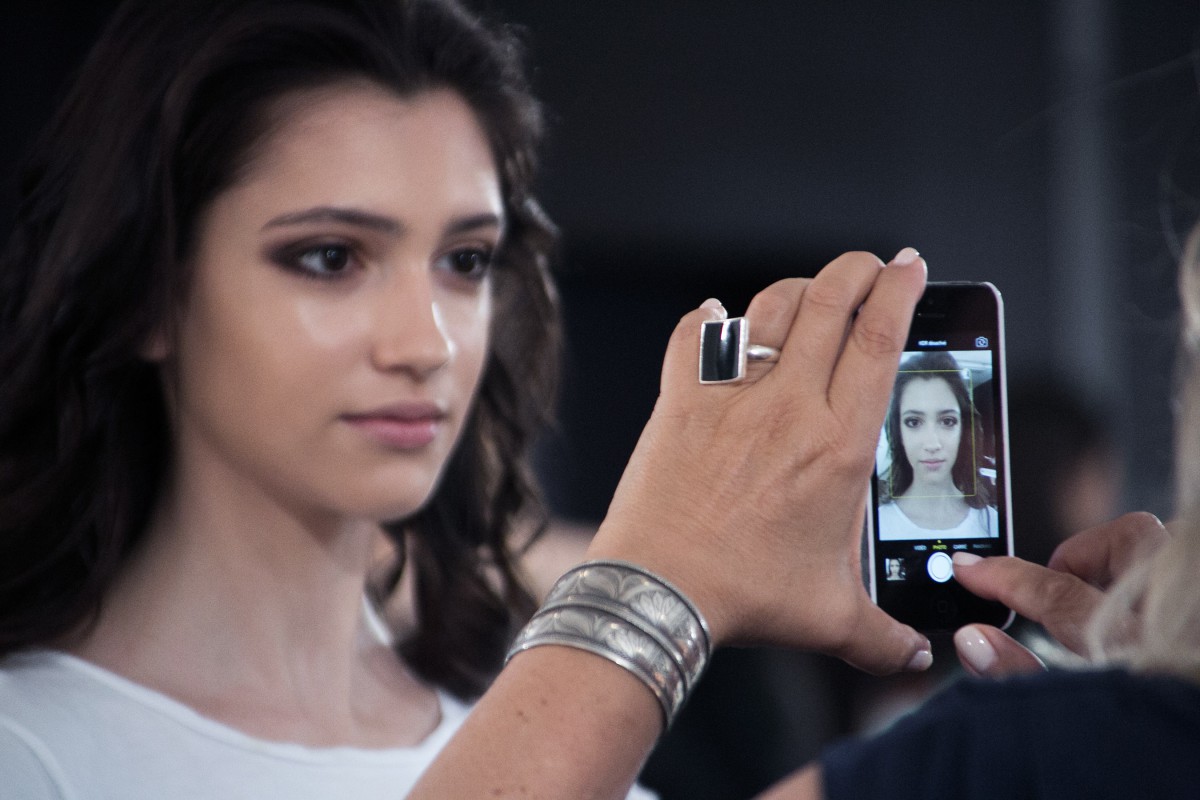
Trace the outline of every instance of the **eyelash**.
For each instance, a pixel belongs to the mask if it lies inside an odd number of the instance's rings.
[[[271,253],[271,259],[284,268],[308,278],[324,281],[338,280],[362,260],[356,254],[357,247],[353,244],[340,242],[325,242],[317,244],[306,243],[279,248]],[[466,246],[453,249],[439,256],[435,261],[435,265],[454,279],[473,284],[482,283],[490,273],[495,264],[496,249],[491,247]],[[319,264],[306,263],[315,258],[321,260]]]
[[[959,422],[957,418],[953,417],[945,417],[938,420],[944,428],[954,428],[958,426]],[[907,418],[903,420],[903,425],[908,428],[912,429],[920,426],[923,422],[918,418]]]
[[[271,252],[271,259],[287,270],[311,279],[325,281],[337,280],[359,261],[356,255],[356,248],[353,244],[332,241],[317,243],[304,243],[281,247]],[[313,265],[305,262],[315,257],[323,260],[320,265]],[[334,258],[339,264],[331,266],[326,259],[337,254]]]
[[[487,278],[494,266],[496,253],[495,248],[485,247],[466,246],[449,251],[438,258],[436,263],[445,265],[444,269],[456,279],[466,281],[470,283],[480,283]],[[460,272],[460,261],[465,258],[469,258],[468,269]]]

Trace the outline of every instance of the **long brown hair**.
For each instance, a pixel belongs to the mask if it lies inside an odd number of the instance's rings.
[[[399,650],[421,675],[463,697],[480,693],[500,663],[508,637],[532,605],[515,572],[507,536],[516,518],[539,517],[540,507],[527,459],[532,439],[549,414],[556,372],[558,313],[546,269],[555,234],[531,192],[542,117],[528,85],[518,41],[508,29],[486,23],[451,0],[130,0],[116,12],[27,163],[14,233],[0,260],[0,654],[81,632],[95,619],[107,588],[142,535],[172,458],[160,376],[139,354],[148,337],[168,320],[188,286],[188,262],[198,218],[218,193],[235,181],[270,130],[270,104],[289,92],[365,77],[405,97],[439,87],[455,90],[471,106],[489,138],[501,181],[508,227],[494,279],[497,329],[471,419],[433,498],[418,515],[386,526],[415,574],[419,625]],[[381,596],[395,589],[398,567],[375,589]]]

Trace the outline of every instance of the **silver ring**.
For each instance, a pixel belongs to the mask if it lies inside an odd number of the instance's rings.
[[[703,384],[737,382],[745,376],[747,362],[770,363],[778,360],[780,352],[776,347],[749,343],[749,321],[742,316],[723,320],[707,321],[702,323],[699,360],[699,382]]]
[[[780,349],[766,345],[754,344],[749,344],[746,349],[746,356],[749,361],[753,361],[767,363],[773,363],[778,361],[780,356]]]

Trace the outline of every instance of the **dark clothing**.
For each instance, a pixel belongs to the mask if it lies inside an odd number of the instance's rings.
[[[1047,673],[998,681],[963,680],[955,684],[875,738],[836,744],[820,757],[827,800],[913,799],[1046,798],[1200,798],[1200,686],[1174,678],[1131,674],[1121,669],[1099,671]]]

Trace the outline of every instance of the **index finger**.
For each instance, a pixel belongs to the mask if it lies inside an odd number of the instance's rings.
[[[974,561],[964,554],[956,554],[954,561],[954,578],[972,593],[985,599],[996,600],[1022,616],[1039,623],[1056,639],[1074,652],[1081,652],[1085,646],[1085,627],[1104,596],[1100,591],[1072,575],[1056,571],[1013,557],[998,556]]]

